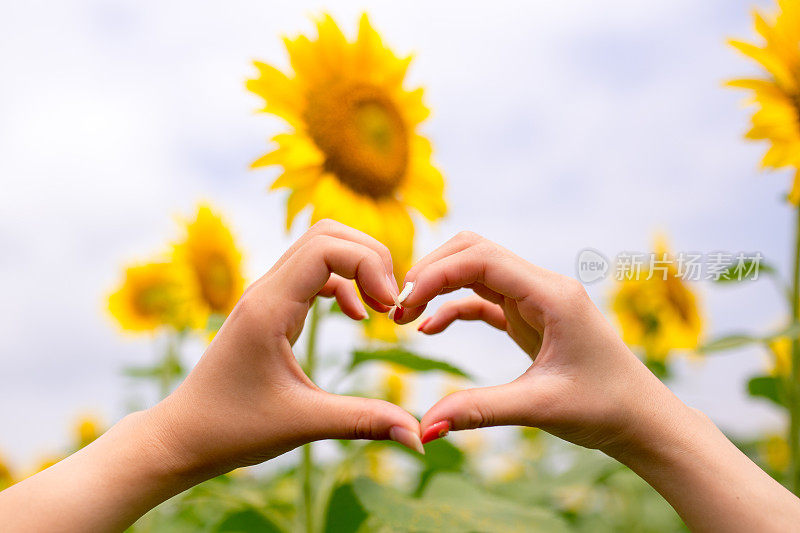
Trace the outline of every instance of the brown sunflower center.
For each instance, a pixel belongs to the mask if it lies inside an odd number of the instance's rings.
[[[791,100],[793,104],[796,115],[797,122],[800,127],[800,91],[799,91],[791,95]]]
[[[376,198],[390,196],[402,181],[408,165],[409,149],[406,126],[395,105],[384,91],[370,85],[329,87],[311,93],[304,117],[308,126],[309,133],[317,145],[325,153],[325,168],[353,191]]]

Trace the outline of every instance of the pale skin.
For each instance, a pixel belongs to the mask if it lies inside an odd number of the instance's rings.
[[[304,374],[291,349],[300,334],[310,305],[316,296],[334,296],[344,313],[357,320],[367,316],[351,279],[355,280],[367,303],[380,312],[387,312],[397,293],[389,249],[361,232],[327,220],[313,227],[288,250],[270,271],[249,287],[195,368],[173,393],[151,409],[129,415],[90,445],[42,472],[0,492],[0,529],[7,531],[120,531],[164,500],[196,484],[237,467],[261,463],[311,441],[326,439],[393,439],[415,449],[421,449],[418,421],[401,407],[380,400],[333,395],[320,389]]]
[[[406,276],[406,282],[414,282],[412,293],[403,300],[399,323],[409,322],[419,316],[427,303],[440,294],[464,287],[472,289],[476,295],[442,305],[419,329],[426,334],[440,333],[456,320],[480,320],[506,332],[533,361],[524,374],[508,384],[456,392],[440,400],[422,418],[423,442],[451,430],[503,425],[539,427],[556,436],[585,447],[599,449],[631,468],[664,496],[693,531],[780,532],[800,530],[800,500],[765,473],[731,443],[704,414],[684,404],[638,360],[591,301],[579,282],[536,266],[478,235],[463,232],[417,263]]]
[[[337,223],[323,220],[296,242],[266,275],[250,286],[196,367],[174,393],[153,408],[127,416],[91,445],[44,471],[0,493],[0,523],[10,531],[114,531],[124,529],[152,507],[199,482],[241,466],[261,463],[310,441],[332,438],[393,439],[413,449],[421,449],[420,436],[444,426],[457,430],[499,425],[535,426],[577,444],[598,449],[626,464],[656,488],[695,531],[788,531],[800,524],[800,501],[743,455],[704,415],[682,403],[630,352],[576,281],[535,266],[477,235],[463,232],[418,263],[405,278],[415,284],[395,319],[403,324],[419,316],[434,297],[466,286],[477,295],[445,304],[419,329],[426,334],[439,333],[455,320],[482,320],[507,332],[532,360],[531,368],[513,382],[499,386],[461,391],[443,398],[426,413],[421,422],[397,406],[378,400],[339,396],[320,390],[304,375],[291,350],[315,297],[335,297],[344,313],[357,321],[366,315],[351,278],[367,304],[379,312],[388,312],[397,294],[389,251],[374,239]]]

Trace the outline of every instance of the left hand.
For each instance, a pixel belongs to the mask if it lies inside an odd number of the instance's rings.
[[[190,469],[220,473],[237,467],[260,463],[308,442],[323,439],[392,439],[421,452],[418,421],[402,408],[381,400],[334,395],[321,390],[304,374],[292,350],[292,345],[301,333],[307,313],[316,296],[334,296],[345,314],[357,321],[367,316],[351,279],[355,280],[365,302],[379,312],[387,312],[397,291],[390,253],[385,246],[365,234],[333,221],[322,221],[314,226],[295,243],[266,274],[248,288],[199,362],[179,388],[149,412],[159,426],[167,448],[174,451],[179,461]]]

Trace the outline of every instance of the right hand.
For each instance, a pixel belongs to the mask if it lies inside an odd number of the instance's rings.
[[[424,416],[421,423],[424,443],[449,431],[501,425],[517,425],[539,427],[561,438],[589,448],[598,448],[615,457],[633,446],[646,446],[665,424],[675,424],[675,416],[694,416],[693,412],[673,395],[627,347],[594,304],[578,281],[533,265],[496,244],[470,232],[464,231],[424,258],[409,271],[405,281],[414,283],[413,291],[404,301],[398,322],[407,323],[418,317],[435,296],[464,287],[472,289],[476,295],[444,304],[418,328],[427,335],[440,333],[456,320],[480,320],[507,332],[533,362],[524,374],[508,384],[456,392],[440,400]],[[670,421],[661,415],[671,411]]]

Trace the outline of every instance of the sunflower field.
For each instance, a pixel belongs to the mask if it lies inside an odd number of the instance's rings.
[[[412,7],[248,5],[241,10],[168,2],[147,14],[128,2],[74,7],[79,15],[52,14],[70,28],[57,38],[83,45],[52,52],[73,70],[54,66],[59,88],[77,112],[22,108],[17,121],[9,105],[10,132],[38,143],[34,152],[0,146],[10,190],[0,201],[0,220],[32,227],[22,245],[0,231],[8,302],[33,302],[4,316],[7,329],[6,440],[0,438],[0,490],[36,473],[92,442],[125,413],[158,403],[184,379],[244,292],[302,232],[321,219],[334,219],[377,238],[391,250],[397,283],[418,259],[461,228],[477,231],[554,270],[580,277],[582,248],[607,261],[602,279],[582,282],[631,348],[682,400],[706,412],[739,448],[772,476],[800,496],[800,0],[696,4],[660,2],[651,11],[635,2],[616,0],[600,11],[585,1],[583,15],[566,6],[411,3]],[[263,465],[239,469],[198,485],[151,510],[130,529],[135,532],[596,531],[685,531],[682,520],[658,493],[627,468],[596,451],[576,447],[535,428],[496,428],[456,433],[425,445],[425,456],[388,441],[328,441],[311,443]],[[509,380],[524,369],[525,360],[484,325],[460,325],[440,338],[420,340],[415,323],[403,327],[370,309],[365,320],[353,324],[330,299],[317,298],[295,351],[308,377],[328,392],[385,399],[419,416],[439,398],[453,391]],[[105,44],[89,71],[76,68],[84,46],[81,27]],[[96,143],[74,160],[58,150],[75,150],[71,136]],[[49,63],[18,70],[21,81],[48,75]],[[22,6],[8,20],[33,20]],[[42,103],[59,91],[50,86],[37,95]],[[68,125],[53,135],[47,125],[57,119]],[[29,56],[44,54],[20,35]],[[115,95],[98,108],[98,93]],[[236,105],[214,104],[234,94]]]

